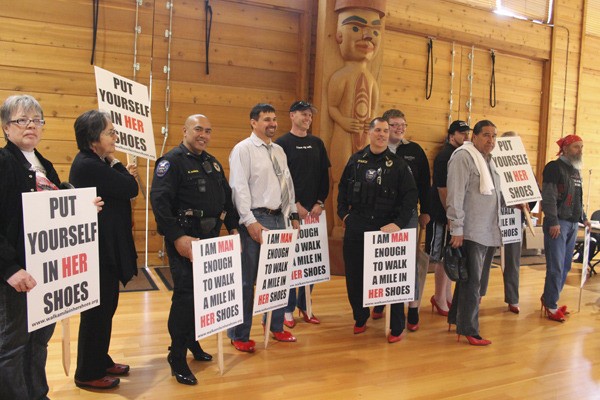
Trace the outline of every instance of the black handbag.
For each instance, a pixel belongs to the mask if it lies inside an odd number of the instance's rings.
[[[456,282],[464,282],[468,280],[468,274],[466,264],[466,255],[464,250],[462,247],[458,248],[454,248],[450,245],[446,245],[444,249],[444,259],[443,261],[444,269],[449,279]]]

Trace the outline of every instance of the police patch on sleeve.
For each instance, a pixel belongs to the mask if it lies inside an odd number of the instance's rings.
[[[221,169],[218,163],[217,162],[213,162],[213,165],[216,171],[217,170],[219,172],[221,172]]]
[[[155,173],[157,177],[164,177],[170,167],[170,162],[167,160],[163,160],[159,162],[157,166],[156,165]]]
[[[368,169],[365,174],[365,178],[367,182],[373,182],[377,176],[377,171],[374,169]]]

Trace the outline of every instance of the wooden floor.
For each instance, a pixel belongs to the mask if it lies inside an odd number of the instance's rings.
[[[488,295],[482,301],[480,323],[482,336],[494,342],[488,347],[470,347],[464,339],[457,343],[455,333],[449,333],[444,317],[432,313],[428,303],[422,306],[420,330],[406,335],[400,343],[387,344],[383,331],[384,320],[369,321],[367,333],[356,335],[352,333],[353,323],[343,277],[335,277],[329,282],[316,286],[313,295],[314,310],[323,322],[318,326],[299,322],[292,332],[299,338],[297,343],[280,343],[271,341],[267,350],[262,349],[261,329],[257,316],[251,333],[259,348],[254,354],[239,353],[227,342],[224,348],[225,372],[221,377],[216,361],[203,363],[187,358],[201,384],[193,387],[178,384],[170,374],[166,358],[169,341],[166,324],[171,295],[158,280],[161,291],[122,293],[113,329],[111,355],[116,361],[131,364],[131,375],[122,379],[120,387],[107,392],[92,392],[76,388],[72,378],[76,358],[78,317],[71,320],[73,362],[70,377],[65,377],[61,364],[60,323],[50,345],[47,369],[52,399],[243,399],[600,399],[600,276],[591,278],[582,292],[581,311],[577,312],[580,291],[577,283],[580,271],[574,270],[559,302],[568,305],[572,313],[563,324],[540,317],[540,296],[545,272],[543,266],[521,268],[521,313],[517,315],[508,312],[503,301],[502,277],[498,268],[492,270]],[[216,335],[202,341],[204,349],[216,355]],[[433,292],[433,275],[429,273],[425,291],[427,300]]]

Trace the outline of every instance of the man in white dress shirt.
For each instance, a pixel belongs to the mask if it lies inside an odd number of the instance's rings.
[[[253,130],[250,136],[236,145],[230,155],[230,185],[232,189],[233,202],[240,216],[240,235],[243,251],[242,255],[243,323],[228,330],[228,336],[236,349],[245,352],[255,352],[255,342],[249,339],[252,323],[252,312],[255,280],[257,276],[262,230],[285,229],[285,218],[290,218],[295,229],[299,228],[299,220],[295,203],[294,188],[285,153],[280,146],[271,141],[277,129],[277,120],[274,107],[269,104],[259,103],[250,111],[250,123]],[[297,339],[289,332],[283,330],[284,309],[273,310],[270,329],[275,339],[284,342],[293,342]]]

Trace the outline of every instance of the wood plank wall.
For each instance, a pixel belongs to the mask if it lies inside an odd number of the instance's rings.
[[[421,144],[432,159],[444,137],[448,119],[452,42],[455,46],[452,119],[466,119],[470,68],[469,52],[474,45],[473,96],[472,121],[489,118],[502,130],[519,130],[533,162],[537,164],[538,176],[544,164],[555,156],[557,137],[576,131],[586,139],[586,166],[594,167],[600,160],[597,131],[600,110],[597,106],[600,38],[582,36],[584,0],[555,0],[555,28],[507,18],[447,0],[388,0],[383,54],[381,111],[394,106],[407,113],[410,137]],[[290,127],[285,109],[297,98],[313,98],[318,105],[321,83],[314,78],[319,76],[320,55],[309,58],[315,42],[334,39],[325,32],[319,38],[316,21],[324,0],[211,0],[214,14],[210,55],[210,75],[205,75],[204,0],[174,0],[172,43],[168,150],[180,142],[182,122],[190,113],[205,112],[215,128],[210,149],[227,168],[227,157],[234,144],[249,134],[248,113],[253,104],[262,101],[273,103],[279,111],[280,134]],[[42,104],[48,121],[40,151],[55,162],[61,177],[66,180],[76,149],[71,126],[79,114],[97,106],[91,57],[92,3],[86,0],[55,0],[49,5],[39,0],[0,0],[0,99],[16,92],[32,93]],[[160,133],[166,119],[165,105],[167,42],[163,32],[170,26],[166,0],[144,0],[140,7],[138,24],[143,28],[138,41],[139,82],[149,84],[151,57],[153,62],[152,102],[156,146],[159,153],[164,139]],[[95,64],[132,79],[135,0],[106,0],[101,2]],[[424,100],[427,38],[434,37],[434,84],[431,100]],[[135,203],[135,238],[143,265],[144,231],[144,200],[140,196]],[[163,244],[150,213],[149,265],[163,264],[157,255]],[[488,105],[490,69],[489,49],[496,49],[497,107]],[[591,193],[590,210],[600,208],[600,194]],[[140,159],[140,171],[145,182],[146,162]],[[567,28],[569,32],[569,62],[566,68]],[[600,182],[593,172],[591,187]]]
[[[248,112],[257,102],[270,102],[280,111],[280,134],[285,132],[291,127],[286,111],[295,99],[308,96],[308,61],[310,50],[311,0],[250,0],[244,1],[212,0],[213,20],[210,49],[210,75],[205,74],[204,0],[173,0],[169,132],[165,152],[181,142],[181,130],[186,116],[195,113],[204,113],[212,120],[213,132],[210,150],[227,168],[229,153],[233,145],[250,134]],[[72,126],[76,117],[86,110],[97,108],[93,68],[90,64],[92,40],[92,2],[83,0],[56,0],[49,5],[39,0],[0,0],[0,99],[17,92],[31,93],[39,100],[45,112],[47,123],[39,150],[55,164],[62,179],[67,180],[71,162],[77,152]],[[142,28],[137,47],[140,66],[137,81],[149,84],[151,55],[153,59],[152,106],[157,155],[162,147],[163,137],[160,133],[166,119],[165,101],[167,52],[168,41],[164,33],[169,27],[169,11],[164,0],[144,0],[140,8],[138,25]],[[135,0],[106,0],[100,2],[96,51],[96,65],[129,78],[133,77],[133,56],[135,13]],[[139,195],[135,202],[134,220],[136,245],[140,256],[138,263],[144,265],[145,200]],[[164,264],[157,254],[162,248],[162,238],[157,234],[153,216],[149,215],[149,265]],[[140,174],[145,183],[147,162],[139,158]],[[43,6],[44,12],[31,12]],[[126,156],[118,154],[124,162]]]

